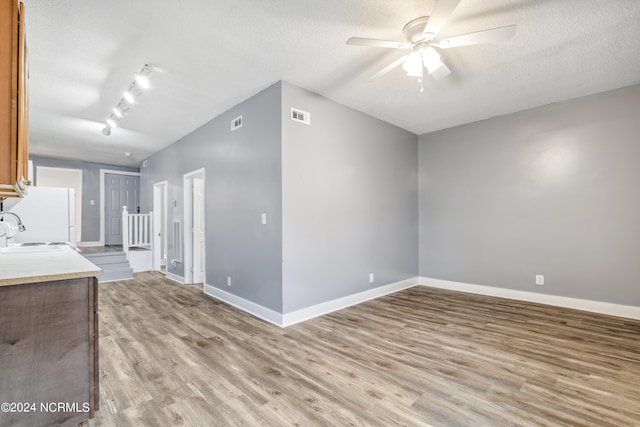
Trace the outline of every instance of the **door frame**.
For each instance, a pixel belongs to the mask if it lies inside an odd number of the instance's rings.
[[[167,240],[168,228],[168,202],[167,198],[168,194],[168,180],[153,183],[153,228],[154,232],[153,241],[153,267],[154,271],[161,271],[161,251],[165,256],[165,266],[167,260],[168,238]],[[161,238],[159,238],[159,232],[163,229],[165,231]],[[164,213],[164,224],[161,224],[162,213]],[[162,246],[163,251],[158,250],[158,246]],[[164,197],[160,197],[161,193]],[[161,200],[163,201],[162,206],[161,205]]]
[[[183,217],[184,231],[183,235],[184,265],[184,284],[193,284],[194,275],[191,269],[193,268],[193,245],[192,230],[193,226],[192,222],[193,210],[193,178],[201,178],[203,181],[203,208],[206,219],[206,190],[205,168],[201,168],[183,175]],[[206,237],[202,255],[203,259],[206,259]],[[203,273],[203,284],[206,284],[206,266]],[[206,220],[205,221],[205,231],[206,229]]]
[[[138,172],[131,172],[114,170],[104,169],[100,169],[100,240],[98,241],[96,246],[105,246],[105,174],[115,174],[133,176],[138,176],[142,175]]]

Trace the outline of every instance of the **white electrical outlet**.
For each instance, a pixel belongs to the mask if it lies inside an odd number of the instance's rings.
[[[267,223],[267,215],[266,213],[262,213],[261,216],[261,221],[262,225],[266,225]]]
[[[535,278],[536,285],[544,285],[544,276],[542,275],[536,275]]]
[[[231,285],[231,277],[229,276],[227,276],[227,286],[230,287]]]
[[[375,274],[371,273],[369,275],[369,283],[374,283],[375,280],[374,275]]]

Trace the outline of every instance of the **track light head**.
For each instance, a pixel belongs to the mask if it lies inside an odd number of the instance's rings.
[[[130,90],[128,90],[124,92],[123,96],[126,101],[131,104],[132,104],[135,102],[135,98],[133,94],[132,94]]]
[[[143,89],[148,89],[150,86],[150,82],[148,77],[142,74],[138,74],[136,77],[136,83]]]

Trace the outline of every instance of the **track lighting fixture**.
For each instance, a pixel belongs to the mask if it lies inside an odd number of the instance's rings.
[[[148,64],[145,64],[140,72],[135,75],[135,78],[112,111],[106,121],[106,125],[102,130],[102,134],[106,136],[110,136],[112,128],[116,127],[118,121],[119,121],[127,114],[131,107],[144,92],[151,87],[150,82],[160,70],[159,69]]]
[[[148,77],[142,74],[138,74],[136,77],[136,81],[139,86],[144,89],[148,89],[150,86],[150,82]]]
[[[135,98],[133,94],[132,94],[130,90],[128,90],[124,92],[123,96],[126,101],[131,104],[132,104],[135,102]]]

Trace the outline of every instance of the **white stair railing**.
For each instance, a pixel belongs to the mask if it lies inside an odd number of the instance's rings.
[[[145,214],[129,214],[126,206],[123,206],[122,217],[122,226],[123,250],[127,255],[129,252],[129,248],[134,247],[152,249],[153,224],[152,217],[152,212]]]

